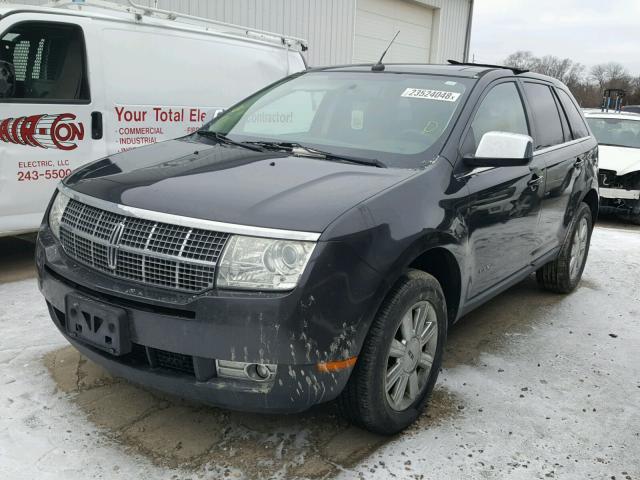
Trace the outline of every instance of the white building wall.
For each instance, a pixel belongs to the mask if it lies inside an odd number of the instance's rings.
[[[355,7],[355,0],[158,0],[158,8],[178,11],[254,28],[275,32],[307,39],[311,48],[305,55],[309,64],[315,66],[350,63],[353,49],[353,27]],[[153,5],[153,0],[138,0],[140,4]],[[116,0],[125,5],[127,0]]]
[[[157,0],[159,8],[206,17],[218,20],[308,39],[310,48],[306,55],[309,64],[314,66],[351,63],[355,60],[363,60],[355,55],[354,43],[357,6],[359,2],[367,2],[372,0]],[[416,58],[408,58],[405,53],[401,57],[402,61],[442,63],[449,59],[463,60],[467,23],[471,0],[375,0],[379,2],[388,3],[392,11],[394,3],[405,3],[421,4],[433,10],[425,18],[432,17],[431,24],[424,27],[431,29],[428,58],[416,50]],[[375,45],[376,49],[388,40],[388,32],[381,32],[380,39]],[[20,3],[43,4],[45,0],[16,0]],[[155,0],[136,0],[141,4],[152,6]],[[127,4],[127,0],[114,0],[122,4]]]
[[[464,60],[467,28],[469,16],[469,10],[472,4],[472,0],[414,0],[417,2],[435,8],[434,31],[434,35],[432,38],[432,47],[433,51],[431,63],[446,63],[447,59],[452,59],[460,61]]]

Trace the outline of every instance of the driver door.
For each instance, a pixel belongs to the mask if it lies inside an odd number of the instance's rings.
[[[484,93],[463,137],[461,156],[456,166],[458,179],[465,180],[470,191],[470,200],[466,209],[471,272],[471,284],[468,289],[468,300],[479,295],[527,267],[533,260],[533,255],[539,244],[538,225],[544,191],[544,162],[534,157],[528,165],[476,168],[465,165],[462,157],[474,154],[483,134],[493,131],[532,135],[519,83],[512,80],[491,84]]]
[[[95,129],[92,119],[100,115],[90,88],[88,58],[97,58],[97,53],[90,57],[86,37],[87,22],[83,19],[65,19],[60,15],[52,22],[52,15],[33,13],[17,13],[0,20],[0,60],[13,75],[0,91],[0,236],[37,230],[56,184],[74,169],[105,154],[105,145],[100,129]]]

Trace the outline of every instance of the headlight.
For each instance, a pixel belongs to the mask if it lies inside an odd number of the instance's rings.
[[[217,287],[259,290],[290,290],[295,287],[309,260],[315,246],[315,242],[294,241],[241,236],[232,236],[228,241],[222,256],[218,270]]]
[[[50,210],[49,217],[49,225],[56,238],[59,238],[60,232],[60,225],[63,214],[69,202],[70,198],[61,192],[57,190],[56,196]]]

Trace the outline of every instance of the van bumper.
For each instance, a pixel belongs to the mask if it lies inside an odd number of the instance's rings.
[[[303,411],[316,404],[332,400],[338,396],[348,381],[352,367],[337,371],[326,371],[319,364],[357,357],[370,320],[364,314],[374,297],[352,289],[354,279],[336,275],[334,282],[322,271],[323,282],[314,280],[313,275],[306,280],[317,286],[309,290],[303,288],[284,294],[268,294],[213,291],[197,296],[139,286],[112,278],[79,264],[64,254],[60,245],[47,227],[43,226],[39,233],[36,252],[40,289],[45,298],[54,324],[70,343],[84,355],[114,375],[156,390],[204,403],[244,411],[286,413]],[[122,355],[114,355],[70,336],[66,326],[66,301],[71,294],[125,310],[132,349]],[[268,364],[276,371],[265,381],[225,376],[217,364],[222,361]],[[376,282],[380,279],[361,264],[355,271]],[[326,255],[337,255],[327,250]],[[163,362],[153,361],[163,357]]]

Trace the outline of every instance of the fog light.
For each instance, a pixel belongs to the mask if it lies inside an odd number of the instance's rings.
[[[270,373],[270,372],[267,366],[262,364],[258,364],[257,366],[256,364],[256,372],[259,377],[263,379],[267,379],[269,377]]]
[[[262,382],[272,380],[275,376],[277,369],[277,365],[273,364],[262,364],[252,363],[221,360],[217,360],[216,363],[218,377],[257,381]]]

